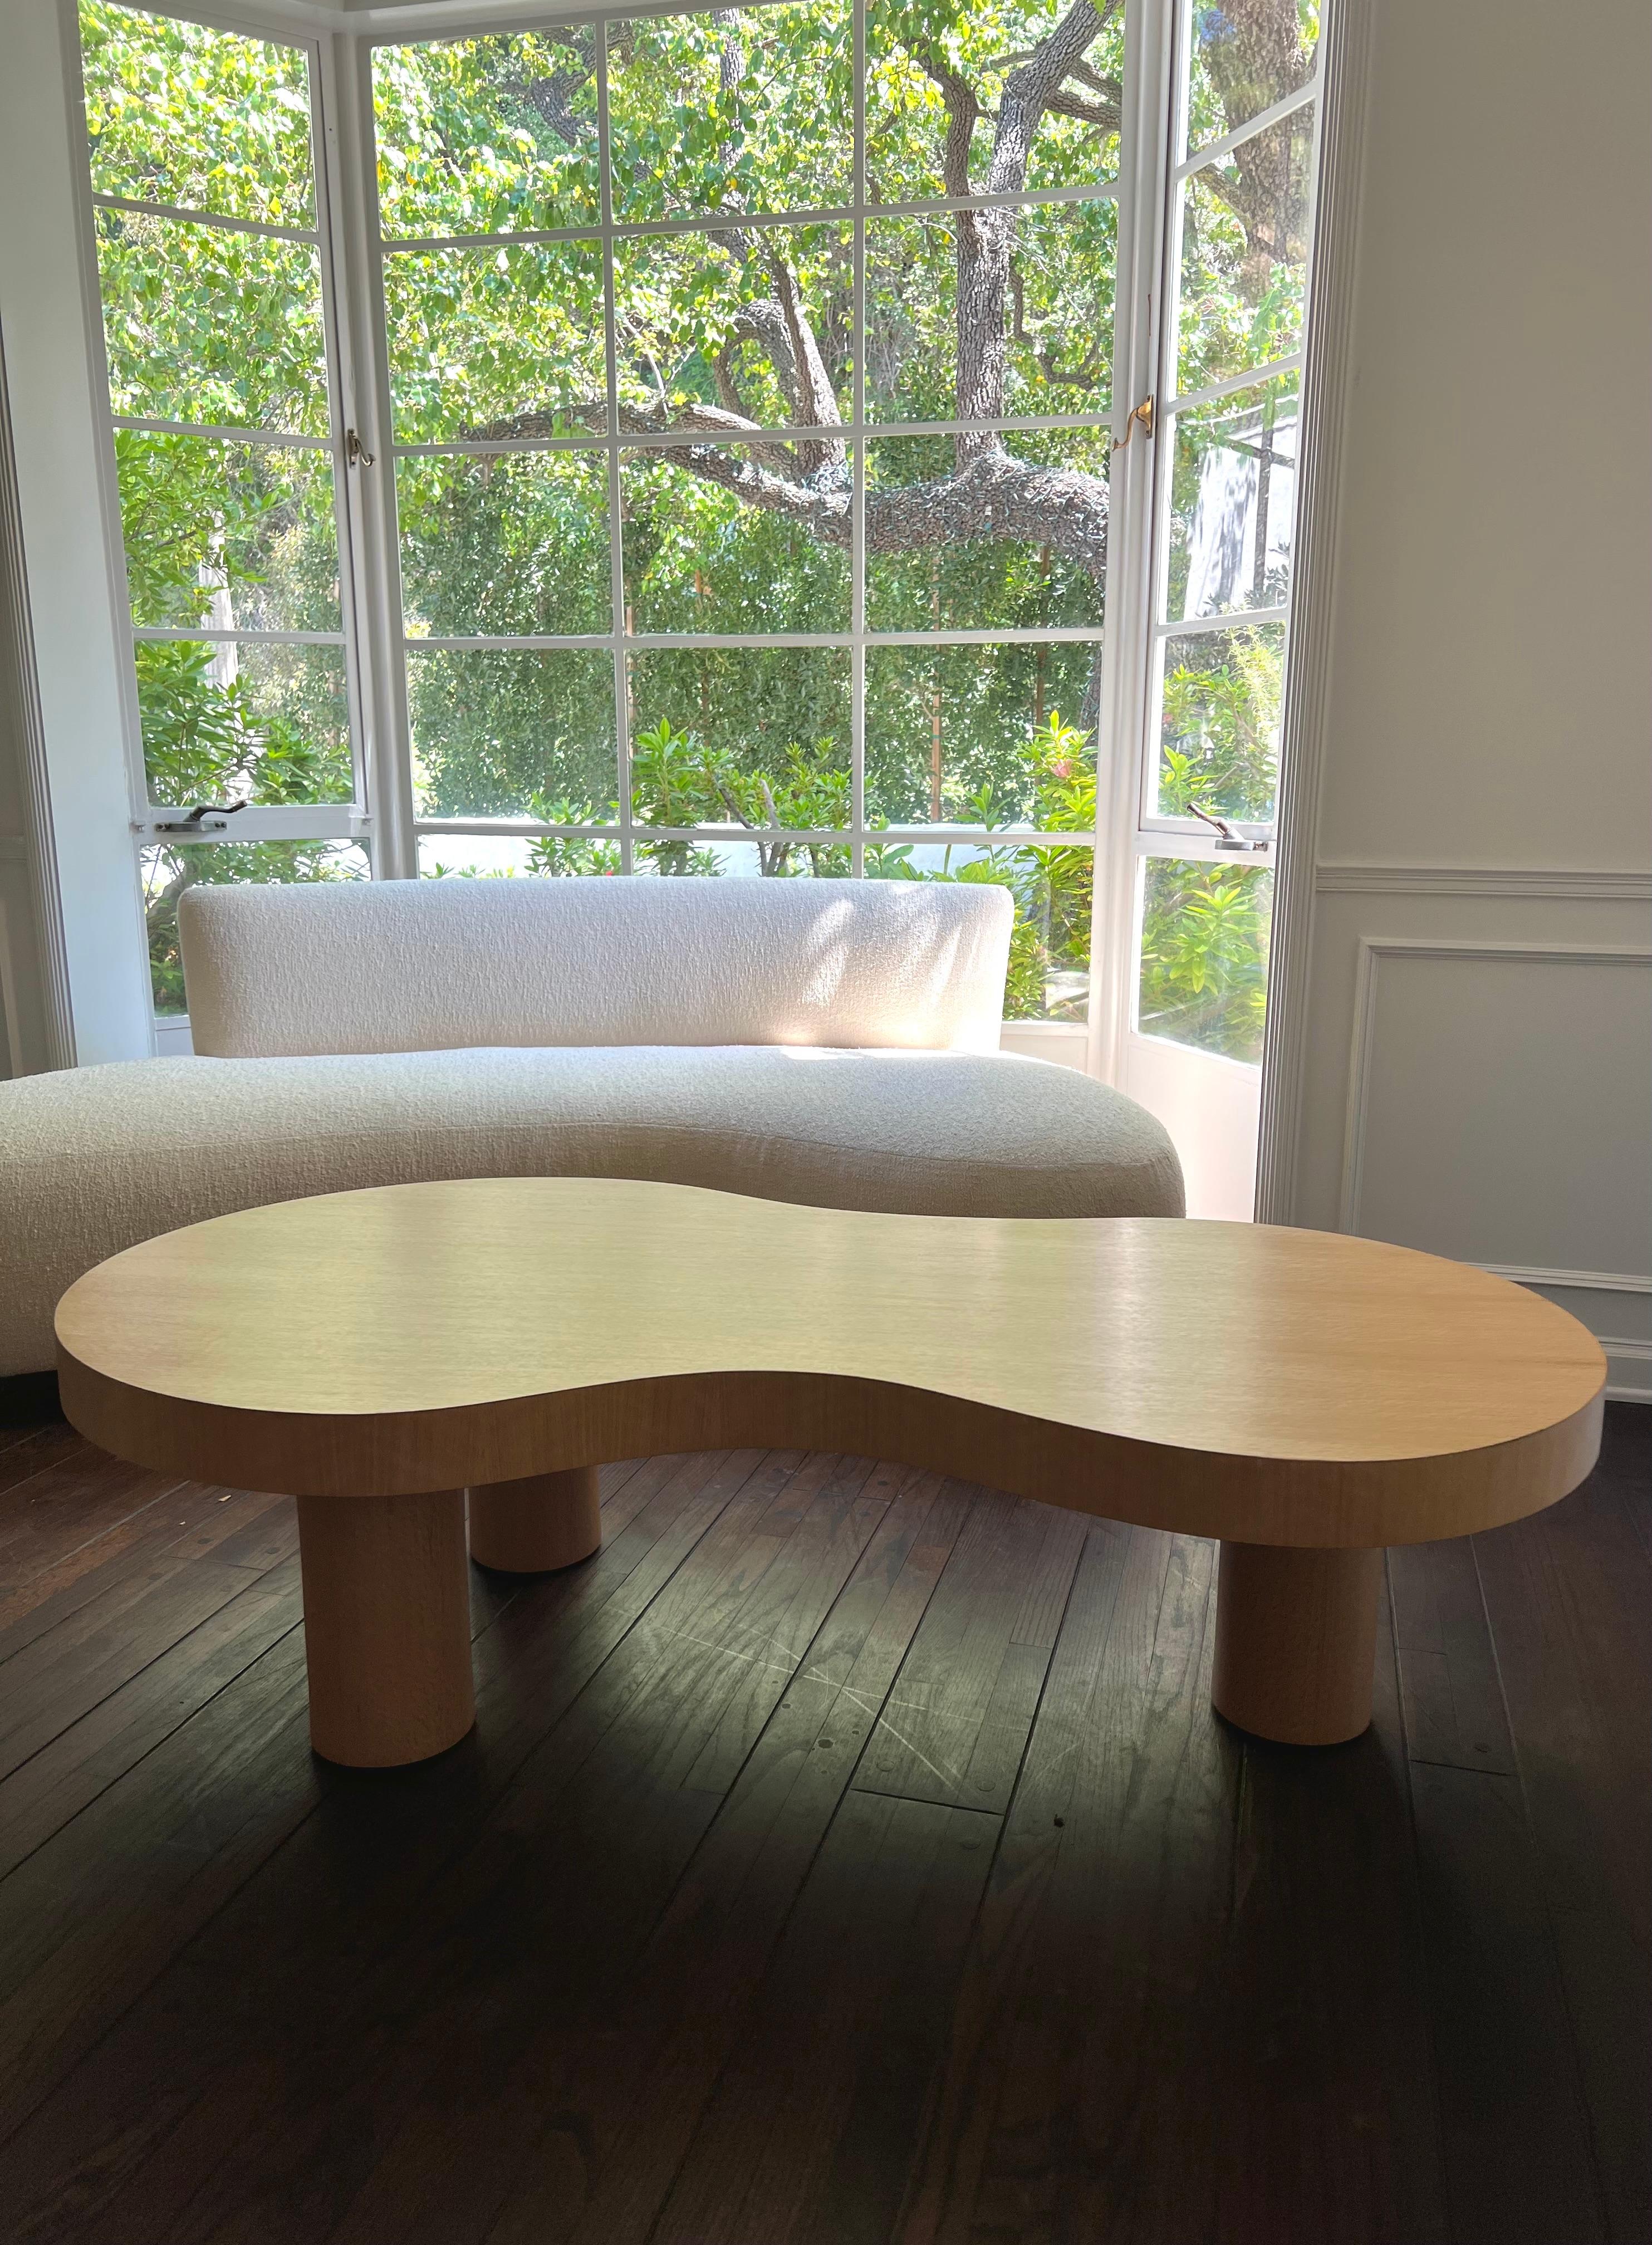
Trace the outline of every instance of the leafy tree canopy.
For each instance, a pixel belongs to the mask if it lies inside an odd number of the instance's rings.
[[[396,466],[417,790],[428,816],[611,810],[614,797],[613,666],[602,651],[420,652],[418,636],[611,631],[614,534],[626,624],[637,632],[821,633],[848,627],[853,476],[865,478],[865,620],[873,631],[1100,624],[1106,586],[1107,432],[1102,428],[993,431],[998,419],[1107,412],[1117,207],[1107,194],[1041,205],[906,211],[909,204],[1106,186],[1119,164],[1124,36],[1120,0],[875,0],[867,13],[864,317],[856,318],[850,15],[842,0],[782,0],[782,5],[374,49],[383,227],[394,241],[571,228],[568,241],[396,250],[384,260],[396,431],[402,439],[545,438],[574,449],[404,458]],[[105,208],[98,226],[116,410],[146,417],[321,435],[328,425],[319,259],[314,245]],[[1077,831],[1093,817],[1098,670],[1093,642],[867,650],[867,807],[872,820]],[[95,183],[104,193],[303,229],[315,221],[304,64],[298,51],[87,0],[81,15]],[[672,648],[631,661],[633,817],[750,826],[768,873],[839,871],[842,845],[788,842],[839,823],[848,794],[847,656],[836,649]],[[337,629],[337,547],[325,453],[123,433],[119,452],[135,616],[146,622]],[[197,642],[146,643],[139,660],[151,784],[166,799],[340,800],[350,785],[341,671],[327,648],[222,655]],[[1179,382],[1191,390],[1279,356],[1300,336],[1310,123],[1298,110],[1195,173],[1187,191]],[[1276,627],[1242,625],[1170,643],[1161,802],[1266,816],[1282,648]],[[1233,133],[1302,84],[1311,68],[1317,17],[1297,0],[1195,5],[1189,130],[1195,146]],[[1045,980],[1081,976],[1087,954],[1087,853],[992,841],[965,870],[1019,884],[1020,946],[1037,938]],[[576,448],[608,425],[603,255],[598,113],[606,75],[613,216],[625,226],[708,216],[726,224],[621,237],[613,257],[617,410],[624,433],[694,440],[626,452],[613,525],[603,458]],[[1171,585],[1178,599],[1211,574],[1194,546],[1214,451],[1276,457],[1257,408],[1178,431]],[[601,870],[608,844],[546,842],[535,870]],[[954,421],[951,434],[847,435],[857,402],[870,425]],[[1239,609],[1279,597],[1280,569],[1261,554],[1241,598]],[[1173,944],[1154,942],[1150,968],[1203,1003]],[[709,870],[708,846],[660,843],[660,871]],[[868,870],[914,876],[914,854],[884,848]],[[1236,869],[1189,876],[1207,905]],[[1190,931],[1228,912],[1182,904]]]

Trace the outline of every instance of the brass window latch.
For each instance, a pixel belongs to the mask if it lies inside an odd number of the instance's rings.
[[[1139,425],[1145,437],[1151,440],[1154,433],[1155,397],[1151,393],[1133,410],[1127,423],[1125,435],[1112,444],[1111,451],[1115,453],[1127,447]]]
[[[366,450],[355,429],[351,428],[347,431],[345,446],[347,464],[351,466],[361,465],[370,466],[375,464],[375,456]]]

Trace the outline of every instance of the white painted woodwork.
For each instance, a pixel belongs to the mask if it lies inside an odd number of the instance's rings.
[[[1169,1132],[1183,1166],[1188,1216],[1248,1222],[1252,1215],[1255,1198],[1261,1069],[1191,1048],[1130,1032],[1125,1041],[1120,1087],[1154,1114]]]
[[[1258,1206],[1272,1220],[1354,1229],[1508,1271],[1588,1320],[1608,1350],[1613,1393],[1652,1399],[1652,1114],[1646,1078],[1652,1018],[1652,724],[1643,648],[1652,577],[1647,509],[1649,272],[1641,236],[1652,140],[1643,90],[1652,66],[1652,19],[1640,0],[1601,0],[1587,40],[1555,36],[1553,14],[1522,0],[1490,15],[1407,0],[1344,0],[1358,85],[1344,112],[1359,123],[1364,151],[1344,152],[1329,261],[1342,269],[1344,317],[1324,341],[1320,396],[1342,401],[1306,542],[1315,560],[1295,617],[1295,770],[1279,883],[1297,953],[1278,1009]],[[1508,149],[1541,146],[1541,165],[1508,165]]]
[[[43,888],[61,928],[73,1050],[53,1057],[93,1063],[151,1053],[147,968],[130,817],[124,705],[130,670],[107,540],[105,444],[98,386],[105,383],[101,343],[83,287],[84,148],[77,84],[58,7],[37,3],[5,9],[0,102],[0,330],[3,330],[19,520],[51,808]],[[0,689],[14,704],[21,686],[12,660]]]

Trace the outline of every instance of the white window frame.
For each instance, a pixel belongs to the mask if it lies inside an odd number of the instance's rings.
[[[627,436],[620,431],[614,352],[606,350],[608,424],[606,437],[394,442],[385,363],[379,455],[386,463],[386,507],[394,510],[394,460],[410,456],[575,451],[607,458],[613,626],[605,634],[417,638],[421,649],[610,649],[613,663],[619,819],[613,824],[565,828],[526,818],[416,817],[408,810],[413,837],[586,837],[618,842],[623,872],[633,871],[637,841],[685,839],[728,845],[751,842],[753,831],[731,824],[669,829],[640,824],[632,815],[626,656],[654,648],[838,648],[850,654],[851,798],[849,824],[829,831],[785,830],[791,841],[850,846],[851,878],[863,876],[867,843],[983,848],[1037,844],[1094,849],[1095,834],[944,823],[870,827],[866,824],[864,678],[867,649],[883,646],[1106,643],[1106,626],[869,631],[864,619],[863,445],[884,438],[964,432],[1070,428],[1119,430],[1117,390],[1106,413],[1011,417],[983,423],[870,421],[865,413],[863,354],[857,354],[850,416],[832,432],[856,452],[850,560],[852,612],[848,629],[819,633],[709,634],[625,632],[618,479],[623,458],[709,441],[702,431]],[[1107,200],[1125,207],[1130,189],[1121,178],[1093,186],[886,205],[866,200],[864,146],[865,0],[854,0],[854,172],[850,201],[842,206],[743,215],[741,224],[837,222],[854,225],[856,323],[864,301],[864,242],[867,220],[993,204],[1023,207]],[[364,247],[378,260],[421,249],[598,239],[604,260],[607,339],[612,347],[614,244],[632,238],[714,230],[732,223],[728,213],[633,222],[614,220],[608,154],[607,47],[597,40],[601,210],[597,221],[534,233],[383,239],[378,229],[374,166],[366,165],[372,241]],[[450,37],[602,20],[596,11],[550,11],[532,17],[472,10]],[[443,28],[426,22],[416,31],[378,31],[363,47],[398,45],[440,35]],[[399,576],[385,574],[398,663],[407,646],[399,621]],[[774,425],[741,439],[817,436],[818,431]],[[1017,1030],[1053,1028],[1085,1040],[1085,1024],[1019,1022]],[[682,4],[652,12],[691,12]],[[382,322],[382,287],[374,293]]]
[[[1092,976],[1092,1072],[1111,1082],[1122,1080],[1127,1038],[1138,1034],[1145,873],[1149,858],[1168,858],[1274,868],[1277,820],[1226,822],[1250,849],[1227,851],[1202,821],[1165,814],[1157,808],[1164,648],[1176,636],[1273,623],[1284,626],[1286,675],[1290,664],[1292,598],[1276,606],[1172,621],[1167,614],[1175,419],[1181,412],[1293,373],[1298,377],[1298,431],[1308,394],[1307,345],[1315,268],[1312,215],[1317,212],[1328,37],[1323,22],[1312,71],[1301,86],[1232,132],[1190,151],[1187,143],[1192,0],[1164,0],[1156,8],[1154,58],[1142,71],[1140,91],[1154,112],[1138,125],[1139,177],[1149,168],[1145,139],[1155,123],[1168,146],[1141,185],[1159,202],[1156,228],[1138,230],[1141,255],[1151,260],[1153,309],[1142,323],[1138,396],[1154,400],[1153,439],[1119,456],[1127,492],[1114,494],[1114,525],[1129,510],[1125,538],[1109,553],[1108,613],[1118,692],[1110,706],[1114,779],[1108,811],[1099,817],[1096,912],[1092,956],[1108,961],[1107,973]],[[1310,216],[1301,344],[1297,350],[1191,392],[1175,387],[1181,254],[1182,184],[1191,175],[1310,103],[1314,105],[1313,139],[1304,199]],[[1297,573],[1294,535],[1290,587],[1294,596]],[[1292,505],[1300,520],[1300,473]]]
[[[88,160],[79,163],[80,234],[86,246],[88,330],[105,529],[116,590],[116,637],[121,657],[123,736],[131,797],[131,827],[138,852],[178,839],[184,807],[155,804],[149,793],[137,695],[135,648],[139,641],[336,646],[342,656],[355,783],[352,801],[339,804],[246,807],[221,833],[220,847],[261,841],[331,840],[368,842],[371,834],[367,747],[371,736],[359,627],[361,513],[357,471],[349,458],[347,432],[356,425],[353,356],[342,310],[337,135],[331,124],[337,100],[330,68],[332,40],[302,34],[289,22],[258,12],[164,4],[142,10],[281,44],[305,57],[310,95],[310,142],[315,225],[308,228],[266,223],[106,194],[93,188]],[[225,231],[314,244],[318,251],[328,425],[325,437],[274,430],[156,420],[115,414],[111,404],[96,248],[96,214],[103,208],[126,209]],[[125,593],[125,550],[113,437],[119,429],[189,435],[251,446],[327,451],[333,471],[342,627],[335,632],[134,626]],[[68,0],[71,98],[84,135],[84,99],[75,0]],[[201,831],[200,842],[220,842],[219,834]]]
[[[1109,427],[1114,439],[1105,627],[869,633],[864,627],[863,478],[856,462],[851,627],[823,634],[626,634],[619,584],[610,633],[420,641],[423,646],[610,648],[614,660],[619,819],[611,826],[564,828],[524,819],[421,819],[413,803],[396,511],[394,459],[416,452],[572,449],[606,454],[616,578],[619,541],[614,485],[621,457],[707,439],[684,431],[626,437],[618,431],[611,352],[607,437],[396,445],[393,440],[382,272],[373,134],[370,55],[373,46],[589,23],[599,10],[471,0],[439,10],[417,5],[361,31],[319,28],[342,20],[333,11],[131,0],[149,12],[276,42],[304,52],[310,70],[313,160],[331,413],[329,437],[295,439],[262,431],[200,430],[243,442],[327,444],[335,471],[342,627],[339,635],[234,632],[234,640],[322,638],[342,642],[357,783],[353,804],[248,808],[224,840],[339,839],[369,844],[375,878],[415,875],[420,835],[602,836],[619,841],[629,871],[638,839],[751,840],[741,826],[647,829],[632,819],[625,656],[653,647],[839,646],[851,654],[854,740],[850,827],[790,839],[850,844],[852,874],[862,873],[866,840],[986,848],[1032,844],[1093,849],[1094,905],[1087,1028],[1083,1024],[1006,1023],[1016,1033],[1058,1028],[1083,1045],[1090,1073],[1114,1078],[1135,1016],[1142,865],[1147,857],[1221,858],[1206,828],[1154,811],[1158,756],[1158,683],[1163,642],[1181,629],[1162,618],[1170,447],[1158,439],[1181,408],[1303,368],[1302,350],[1182,398],[1168,377],[1177,275],[1177,189],[1183,178],[1311,100],[1316,105],[1311,198],[1323,123],[1325,39],[1306,85],[1234,132],[1187,154],[1182,52],[1189,0],[1127,0],[1124,122],[1120,175],[1090,188],[963,199],[1022,204],[1113,197],[1120,207],[1111,407],[1106,415],[1019,417],[992,424],[868,422],[859,369],[844,443],[972,428]],[[1089,835],[940,824],[867,829],[864,798],[864,662],[868,646],[1041,643],[1100,639],[1103,646],[1096,829]],[[98,203],[82,153],[80,230],[106,534],[119,593],[125,582],[112,437],[118,424],[109,407],[91,215]],[[115,601],[133,841],[140,850],[166,838],[179,813],[147,800],[132,654],[136,639],[166,635],[132,627],[123,597]],[[864,0],[856,0],[855,191],[851,204],[829,214],[856,223],[857,299],[863,300],[864,220],[897,209],[866,203],[864,191]],[[601,240],[612,318],[612,243],[632,234],[705,230],[719,217],[614,224],[605,164],[600,220],[556,234]],[[76,123],[82,119],[76,0],[61,0]],[[1288,607],[1198,621],[1195,629],[1289,620]],[[1158,400],[1153,437],[1133,437],[1133,409],[1147,396]],[[355,430],[373,464],[347,458],[346,432]],[[606,130],[606,44],[599,42],[603,132]],[[622,13],[686,13],[680,1]],[[828,214],[775,213],[775,222],[800,223]],[[941,212],[960,201],[938,197],[913,208]],[[1271,829],[1239,824],[1249,838],[1271,839]],[[488,234],[480,243],[547,238]],[[180,629],[170,636],[209,640],[211,631]]]

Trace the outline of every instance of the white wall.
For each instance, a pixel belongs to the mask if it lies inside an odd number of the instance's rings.
[[[0,327],[10,404],[15,505],[32,658],[32,679],[20,678],[15,661],[0,671],[0,751],[20,756],[26,694],[37,690],[51,826],[38,882],[60,902],[60,959],[66,994],[57,1058],[89,1062],[146,1055],[152,1050],[146,972],[124,740],[122,698],[127,674],[105,532],[105,446],[94,401],[104,372],[89,329],[78,239],[85,158],[65,19],[55,0],[0,0]],[[8,853],[32,850],[38,837],[0,836]]]
[[[1646,655],[1652,590],[1647,399],[1652,395],[1652,297],[1644,224],[1652,160],[1652,12],[1642,0],[1604,0],[1573,16],[1531,0],[1376,0],[1371,13],[1364,143],[1338,505],[1332,531],[1329,688],[1317,733],[1321,774],[1303,1094],[1294,1165],[1283,1204],[1297,1222],[1350,1228],[1524,1272],[1610,1340],[1617,1390],[1652,1393],[1652,726]]]

